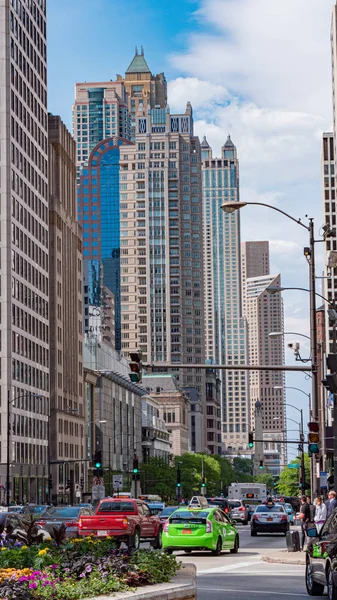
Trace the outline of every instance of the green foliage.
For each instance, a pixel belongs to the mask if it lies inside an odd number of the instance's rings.
[[[281,495],[288,496],[298,495],[301,491],[299,487],[299,469],[294,469],[285,467],[281,473],[279,480],[277,484],[277,490]],[[304,456],[305,469],[306,485],[307,490],[310,486],[310,459],[306,453]],[[289,464],[299,464],[299,459],[295,459]]]
[[[142,549],[133,554],[130,564],[138,571],[142,571],[143,574],[148,574],[150,583],[162,583],[169,582],[172,577],[174,576],[181,565],[177,563],[175,556],[169,554],[165,552],[157,551],[150,552],[144,549]]]
[[[253,476],[253,461],[250,459],[248,459],[240,457],[235,457],[233,460],[233,468],[235,472],[236,473],[242,475],[248,475]]]
[[[268,491],[272,492],[274,488],[274,476],[269,473],[265,473],[256,477],[256,482],[266,484],[267,488]]]

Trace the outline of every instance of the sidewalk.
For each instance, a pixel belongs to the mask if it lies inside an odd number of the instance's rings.
[[[306,552],[289,552],[285,550],[270,552],[261,555],[262,560],[269,563],[291,564],[296,565],[306,565]]]

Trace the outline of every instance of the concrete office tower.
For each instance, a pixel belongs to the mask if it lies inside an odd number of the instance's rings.
[[[77,145],[77,166],[87,162],[93,148],[99,143],[107,138],[116,137],[130,139],[131,134],[127,95],[123,80],[117,81],[81,83],[76,83],[75,88],[75,101],[73,107],[73,132]]]
[[[239,211],[228,214],[224,213],[220,206],[226,201],[239,201],[239,165],[236,148],[229,136],[221,151],[221,158],[213,158],[212,151],[205,137],[201,145],[202,156],[203,208],[205,287],[204,293],[205,303],[206,357],[211,363],[234,365],[248,364],[248,340],[247,325],[242,313],[240,241],[240,220]],[[244,452],[247,447],[249,423],[249,388],[247,372],[236,370],[218,373],[221,380],[223,439],[228,452]]]
[[[277,365],[284,364],[284,336],[270,337],[269,332],[284,332],[284,322],[283,303],[281,294],[269,294],[266,289],[270,286],[281,286],[281,275],[269,275],[269,255],[268,242],[244,242],[242,246],[242,285],[245,295],[245,314],[248,323],[249,337],[249,361],[251,365],[273,364]],[[280,445],[280,441],[286,433],[286,417],[284,407],[284,373],[275,371],[250,371],[251,430],[254,430],[254,406],[257,401],[262,402],[263,414],[263,432],[265,443],[265,451],[275,451],[279,453],[280,464],[284,464],[286,455],[284,444]],[[261,274],[257,275],[260,269]]]
[[[85,476],[84,449],[85,449],[84,428],[85,409],[83,403],[82,309],[82,233],[76,217],[76,143],[58,116],[48,116],[49,162],[49,199],[50,277],[49,297],[50,303],[50,451],[49,459],[51,463],[64,461],[64,464],[52,464],[50,470],[53,480],[52,497],[54,502],[75,502],[75,492],[79,490],[81,478]],[[69,479],[71,483],[70,488],[65,485]]]
[[[323,223],[328,226],[332,233],[326,239],[324,243],[325,263],[325,270],[324,291],[323,295],[330,300],[335,300],[337,293],[337,269],[329,265],[329,257],[331,251],[337,252],[336,215],[336,192],[335,169],[335,153],[334,134],[330,132],[323,134],[322,159],[322,195]],[[333,326],[329,322],[328,313],[325,317],[326,325],[326,347],[328,352],[333,352]],[[325,309],[329,309],[328,304]]]
[[[121,350],[121,313],[120,242],[120,220],[124,218],[126,214],[123,210],[124,198],[127,187],[127,174],[122,166],[120,171],[120,158],[123,164],[125,149],[131,144],[134,153],[134,145],[127,140],[116,137],[101,141],[92,151],[88,163],[80,169],[80,175],[78,189],[78,218],[83,230],[83,255],[85,262],[89,261],[88,270],[89,277],[86,285],[91,285],[88,291],[90,304],[101,312],[104,308],[104,300],[101,290],[102,284],[111,291],[114,296],[115,326],[115,346],[117,350]],[[85,326],[85,334],[89,331]]]
[[[120,82],[123,80],[128,97],[129,112],[131,116],[131,138],[134,142],[136,133],[136,118],[140,104],[147,110],[149,108],[165,108],[167,105],[167,84],[164,72],[154,76],[150,70],[144,56],[144,51],[142,47],[140,52],[136,48],[134,57],[125,74],[124,81],[121,76],[117,74],[117,81]]]
[[[1,450],[0,483],[6,485],[7,442],[9,433],[10,497],[21,502],[32,499],[37,502],[44,502],[46,495],[49,398],[48,249],[48,166],[47,113],[46,14],[45,0],[30,2],[13,2],[2,0],[0,13],[1,43],[0,96],[1,100],[0,131],[1,160],[0,165],[1,215],[1,234],[0,238],[1,316],[0,374],[2,425],[0,438]],[[10,415],[10,433],[7,429],[7,414],[8,406]]]
[[[155,109],[145,110],[141,105],[137,114],[135,146],[125,146],[121,159],[121,174],[125,187],[121,200],[121,278],[122,349],[125,354],[137,348],[143,351],[143,362],[169,363],[204,363],[204,310],[203,287],[203,246],[199,139],[193,135],[193,122],[192,109],[189,103],[185,113],[180,115],[171,115],[168,109]],[[200,398],[205,394],[205,373],[200,369],[174,370],[181,387],[196,388]],[[205,448],[202,436],[193,449],[200,450]],[[197,412],[198,426],[202,427],[202,414]]]

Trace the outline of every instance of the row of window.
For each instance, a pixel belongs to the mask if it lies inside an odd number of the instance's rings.
[[[25,182],[23,188],[23,197],[30,210],[28,210],[12,195],[12,215],[25,229],[29,231],[31,236],[35,237],[42,245],[48,248],[48,230],[40,224],[32,213],[34,212],[44,223],[48,224],[48,206],[43,203],[34,193]]]
[[[28,338],[21,335],[13,331],[12,334],[12,349],[13,353],[15,353],[28,359],[35,363],[45,367],[49,367],[49,350]]]
[[[36,95],[42,102],[44,108],[46,106],[45,102],[47,97],[46,89],[42,82],[42,79],[36,75],[18,46],[11,37],[11,56],[13,63],[11,66],[11,80],[22,98],[26,92],[27,85],[29,84]],[[22,73],[24,77],[22,77],[15,68],[14,62]]]
[[[19,276],[23,278],[44,294],[47,295],[48,293],[48,278],[42,274],[39,270],[32,266],[30,262],[26,260],[20,255],[13,250],[12,251],[12,268]]]
[[[49,375],[37,368],[27,364],[15,359],[12,359],[12,378],[17,381],[47,392],[49,391]]]
[[[42,322],[38,319],[34,317],[31,313],[26,311],[22,309],[14,303],[12,305],[12,322],[13,326],[21,329],[30,335],[39,339],[43,342],[48,343],[48,325]]]
[[[16,442],[14,445],[14,462],[23,464],[42,465],[47,464],[47,447],[44,445],[37,445],[25,442]]]
[[[29,258],[34,262],[42,269],[46,272],[48,271],[48,254],[42,250],[39,246],[32,241],[31,236],[26,233],[13,223],[12,224],[12,244],[18,248]]]
[[[25,177],[29,177],[29,158],[42,173],[47,177],[48,173],[47,168],[47,160],[45,159],[35,143],[33,144],[28,138],[29,149],[29,153],[23,156],[17,148],[12,143],[12,163],[23,173]],[[35,122],[25,107],[25,105],[21,102],[16,94],[12,90],[11,95],[11,108],[23,125],[32,135],[35,130]],[[48,116],[44,113],[43,113],[46,121]]]

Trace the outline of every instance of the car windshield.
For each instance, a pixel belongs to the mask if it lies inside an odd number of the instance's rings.
[[[156,507],[149,505],[150,510],[153,515],[157,515],[161,513],[162,512],[162,508],[160,507]]]
[[[106,512],[113,513],[131,512],[135,512],[135,508],[133,502],[121,501],[117,501],[113,502],[104,502],[100,505],[98,509],[98,513]]]
[[[51,508],[47,510],[45,517],[60,518],[77,518],[80,511],[80,507],[65,507],[63,508]]]
[[[170,515],[177,510],[177,507],[167,507],[161,511],[160,514],[161,517],[165,517]]]
[[[238,501],[230,501],[229,504],[230,508],[236,508],[241,506],[241,503]]]
[[[264,512],[268,512],[275,513],[284,512],[284,508],[279,505],[275,505],[271,506],[263,505],[264,506],[259,506],[256,508],[256,512],[262,513]]]
[[[202,510],[198,511],[182,511],[174,513],[170,519],[170,523],[191,522],[196,523],[198,522],[202,524],[209,515],[209,511]]]

